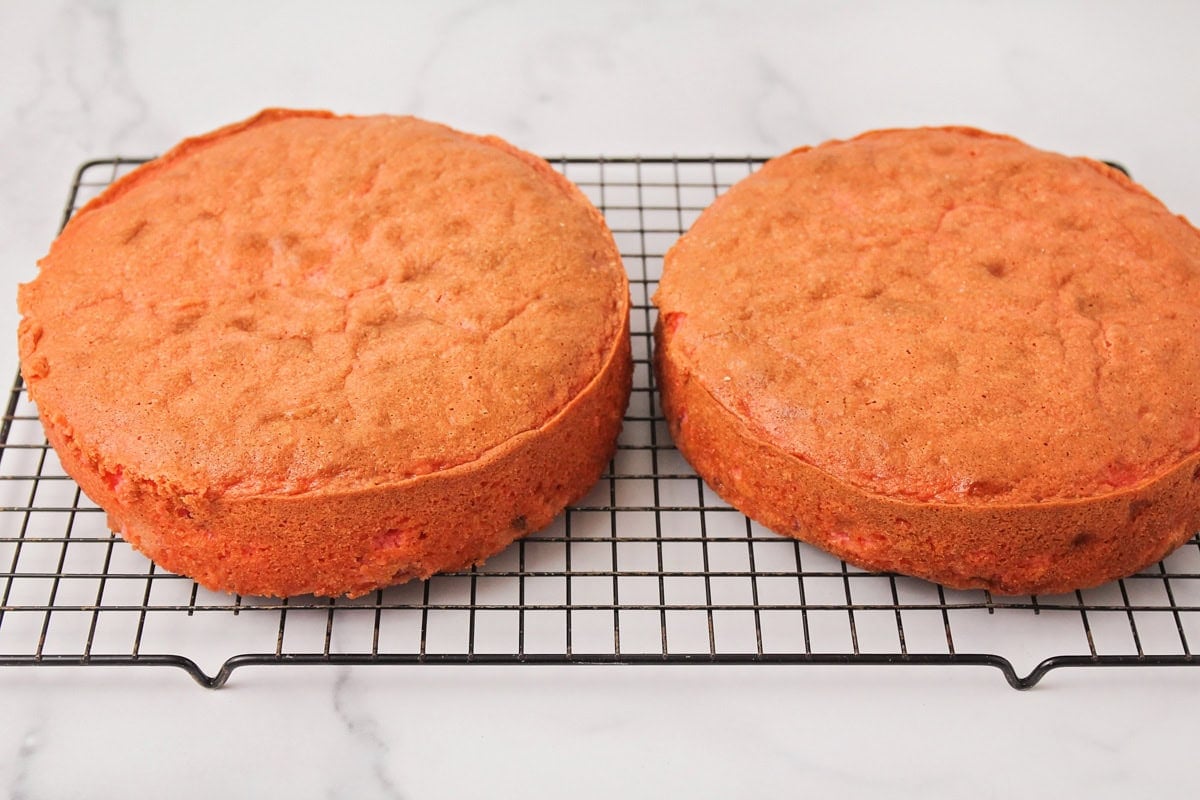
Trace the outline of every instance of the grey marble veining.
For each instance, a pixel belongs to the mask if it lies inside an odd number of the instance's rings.
[[[337,719],[351,743],[355,763],[351,766],[339,765],[340,778],[332,796],[351,798],[375,797],[397,800],[403,796],[390,773],[403,762],[402,742],[390,740],[378,715],[381,710],[372,703],[369,691],[365,692],[354,681],[354,675],[350,668],[339,668],[332,690],[332,704]]]

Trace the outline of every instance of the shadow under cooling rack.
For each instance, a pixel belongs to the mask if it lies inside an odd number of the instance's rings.
[[[616,456],[594,490],[545,529],[514,545],[479,568],[391,588],[355,600],[251,598],[212,593],[184,578],[161,571],[107,529],[103,513],[65,476],[18,378],[11,391],[0,438],[0,665],[141,665],[182,667],[203,686],[220,687],[235,669],[250,664],[704,664],[983,665],[998,668],[1013,687],[1028,688],[1054,667],[1198,665],[1189,642],[1200,641],[1200,539],[1194,538],[1164,561],[1135,576],[1096,589],[1055,597],[996,598],[983,591],[952,591],[920,580],[863,572],[811,547],[773,535],[731,508],[705,486],[673,447],[658,406],[648,355],[655,314],[650,301],[666,250],[719,193],[763,163],[759,158],[562,158],[551,162],[582,188],[607,217],[631,276],[634,388]],[[76,176],[63,220],[140,160],[111,159],[86,163]]]

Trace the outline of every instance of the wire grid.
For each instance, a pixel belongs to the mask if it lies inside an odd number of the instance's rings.
[[[304,597],[281,600],[214,593],[158,568],[108,530],[104,515],[64,472],[17,377],[0,433],[0,665],[163,665],[184,668],[203,686],[221,687],[235,668],[250,664],[367,663],[686,663],[969,664],[996,666],[1015,688],[1027,688],[1056,666],[1197,665],[1190,642],[1200,642],[1200,536],[1141,574],[1091,590],[1055,597],[998,598],[985,591],[955,591],[916,579],[862,571],[812,547],[777,536],[731,508],[703,483],[675,449],[658,405],[649,358],[655,311],[650,302],[667,249],[717,195],[762,164],[761,158],[562,158],[551,162],[584,190],[606,216],[631,276],[634,387],[616,455],[594,490],[549,525],[476,568],[382,590],[356,600]],[[143,160],[113,159],[86,163],[77,174],[63,220],[99,191]]]

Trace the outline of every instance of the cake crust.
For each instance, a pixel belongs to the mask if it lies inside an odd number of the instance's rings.
[[[402,580],[469,566],[543,525],[596,481],[614,448],[629,390],[628,286],[619,255],[603,220],[581,192],[544,162],[493,137],[477,137],[409,117],[336,117],[330,113],[270,109],[248,120],[190,140],[121,179],[77,213],[42,261],[38,278],[19,290],[21,371],[64,467],[109,515],[112,527],[166,568],[194,577],[206,586],[249,594],[358,594]]]
[[[667,255],[658,294],[657,364],[665,414],[681,451],[722,497],[774,530],[812,542],[866,568],[916,575],[957,587],[982,587],[1005,593],[1057,592],[1090,586],[1143,568],[1187,540],[1200,524],[1197,488],[1200,421],[1200,234],[1125,176],[1104,164],[1038,151],[1011,138],[960,127],[877,132],[776,158],[717,200]]]

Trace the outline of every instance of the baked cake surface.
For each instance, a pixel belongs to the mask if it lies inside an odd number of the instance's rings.
[[[657,362],[665,410],[680,449],[721,496],[773,529],[815,543],[862,567],[908,573],[958,587],[984,587],[1003,593],[1056,592],[1088,586],[1141,569],[1191,537],[1200,519],[1200,233],[1123,174],[1101,163],[1036,150],[1014,139],[963,128],[878,131],[775,158],[719,198],[668,253],[656,302],[660,310]]]
[[[353,594],[479,561],[549,520],[596,481],[612,452],[629,391],[628,287],[618,252],[601,217],[577,189],[542,161],[503,142],[404,117],[335,117],[326,112],[271,111],[185,143],[121,179],[77,213],[42,261],[38,278],[20,288],[20,351],[25,382],[64,465],[126,538],[164,566],[215,588],[251,594]]]

